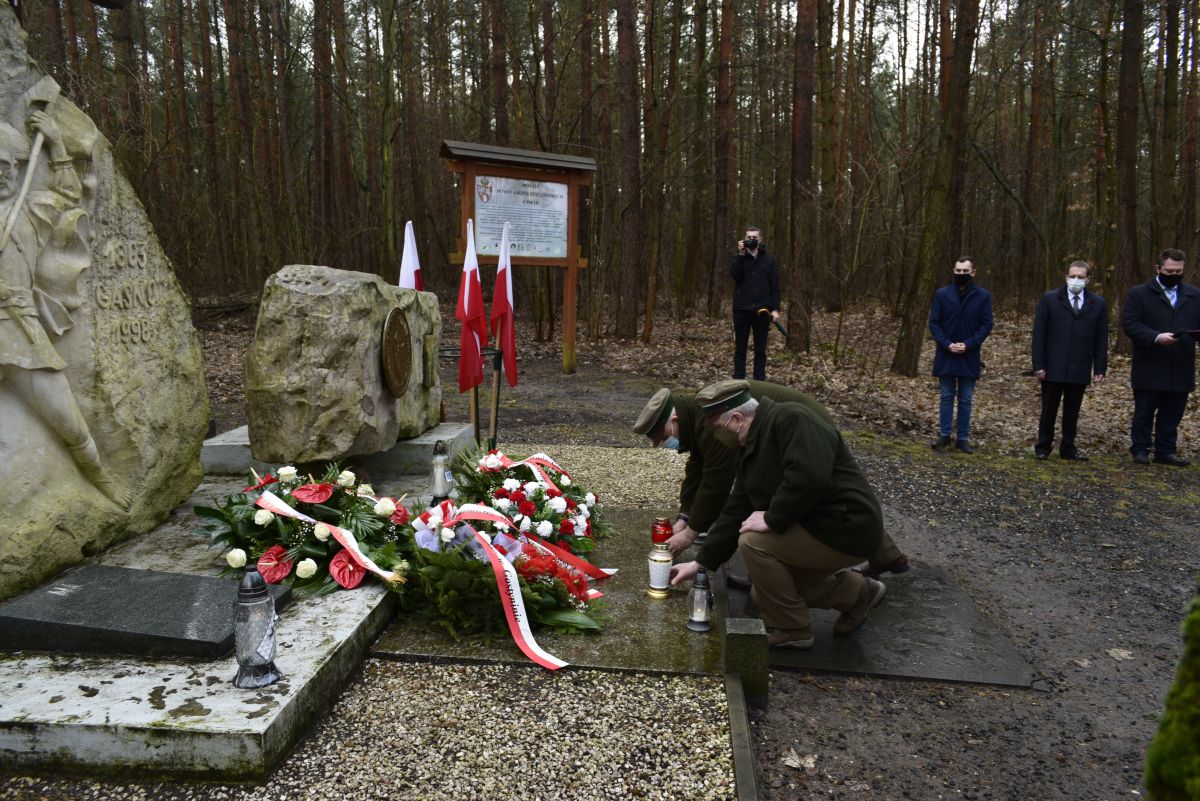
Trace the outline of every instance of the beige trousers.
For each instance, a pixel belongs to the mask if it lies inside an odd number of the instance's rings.
[[[843,570],[863,562],[863,557],[841,553],[820,542],[798,523],[779,533],[748,532],[739,537],[739,547],[754,586],[754,598],[760,609],[763,621],[768,627],[794,630],[810,628],[808,607],[847,610],[855,603],[864,585],[864,577],[853,571]]]

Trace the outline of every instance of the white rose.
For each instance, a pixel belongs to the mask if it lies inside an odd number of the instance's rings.
[[[560,496],[558,497],[551,498],[548,505],[557,514],[562,514],[567,509],[566,499]]]
[[[345,488],[353,486],[356,480],[355,474],[349,470],[344,470],[338,475],[337,480],[338,486]]]
[[[531,496],[541,488],[540,482],[534,481],[524,483],[523,489],[527,496]]]
[[[503,488],[507,491],[511,492],[521,488],[521,482],[514,478],[508,478],[503,481]]]
[[[525,532],[530,531],[532,520],[528,517],[521,517],[518,522],[518,524],[520,531]]]
[[[440,534],[440,538],[443,543],[447,543],[451,542],[455,538],[455,534],[453,530],[449,528],[442,528]]]
[[[288,483],[296,480],[298,473],[297,469],[293,466],[286,466],[279,469],[277,476],[280,482]]]
[[[594,494],[588,491],[585,496],[585,500],[588,505],[593,505],[597,502]]]
[[[553,531],[553,526],[551,522],[543,520],[538,523],[536,529],[537,535],[544,538],[550,536]]]
[[[271,524],[275,517],[273,513],[266,509],[258,509],[254,516],[254,523],[260,526],[266,526]]]
[[[227,553],[225,557],[228,565],[232,568],[236,569],[244,567],[247,562],[247,553],[242,549],[238,548],[234,548]]]
[[[356,495],[362,497],[372,497],[376,495],[371,484],[361,484],[356,490]]]
[[[494,499],[492,505],[496,508],[502,511],[507,510],[512,504],[511,500],[506,498],[500,498],[498,499]]]
[[[559,483],[563,486],[571,486],[572,482],[570,478],[565,474],[561,476]]]
[[[299,563],[296,568],[296,574],[298,578],[303,579],[309,578],[316,574],[317,570],[317,564],[312,558],[306,558]]]
[[[374,512],[377,516],[384,517],[389,517],[396,512],[396,504],[391,498],[384,497],[377,500],[374,508]]]
[[[329,529],[323,526],[314,526],[314,534],[317,540],[323,542],[327,541],[330,536]]]

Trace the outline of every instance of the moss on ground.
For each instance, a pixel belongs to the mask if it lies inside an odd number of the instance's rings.
[[[1174,683],[1167,696],[1159,730],[1148,749],[1145,770],[1145,782],[1151,801],[1200,801],[1200,593],[1193,599],[1190,612],[1184,624],[1185,649]]]

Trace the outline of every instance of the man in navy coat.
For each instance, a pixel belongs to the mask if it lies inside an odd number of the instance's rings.
[[[1189,395],[1195,388],[1195,357],[1196,337],[1200,332],[1200,289],[1182,282],[1186,256],[1182,250],[1166,249],[1159,254],[1155,278],[1131,289],[1126,298],[1122,312],[1123,327],[1133,344],[1131,377],[1135,406],[1131,429],[1131,452],[1135,461],[1144,464],[1149,462],[1152,427],[1154,462],[1184,467],[1190,462],[1177,454],[1177,429],[1183,415]]]
[[[1038,459],[1046,459],[1051,450],[1058,408],[1062,401],[1062,435],[1059,454],[1065,460],[1087,461],[1087,457],[1079,453],[1075,446],[1078,417],[1085,389],[1093,379],[1098,383],[1103,380],[1107,367],[1108,321],[1104,298],[1085,290],[1090,276],[1090,265],[1085,261],[1073,261],[1068,268],[1065,286],[1045,293],[1039,302],[1033,330],[1032,365],[1035,377],[1041,382],[1042,406],[1035,452]]]
[[[974,388],[982,367],[980,348],[993,326],[992,300],[989,292],[974,283],[975,270],[972,259],[963,255],[953,267],[954,283],[941,288],[934,295],[929,320],[929,329],[937,345],[932,373],[939,378],[940,390],[939,438],[932,444],[936,450],[950,447],[955,399],[958,405],[956,447],[967,454],[973,452],[969,440]]]

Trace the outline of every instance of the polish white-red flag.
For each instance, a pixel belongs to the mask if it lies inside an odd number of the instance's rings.
[[[413,229],[412,221],[407,221],[405,228],[405,235],[398,284],[400,288],[408,288],[423,291],[423,283]]]
[[[464,392],[483,383],[483,360],[482,349],[488,340],[487,316],[484,309],[472,220],[467,220],[467,243],[455,317],[460,321],[461,329],[459,364],[459,382],[460,392]]]
[[[503,229],[490,317],[492,335],[496,339],[503,356],[503,370],[510,387],[516,387],[518,382],[517,360],[514,325],[514,311],[512,287],[513,283],[510,249],[510,223],[506,222]]]

